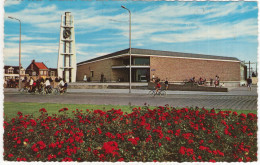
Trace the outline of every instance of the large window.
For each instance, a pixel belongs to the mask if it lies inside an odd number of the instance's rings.
[[[134,65],[150,65],[150,58],[147,58],[138,57],[134,58]]]

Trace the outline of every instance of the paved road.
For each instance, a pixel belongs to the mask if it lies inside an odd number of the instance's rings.
[[[245,110],[257,110],[257,89],[254,87],[252,91],[248,91],[246,87],[243,87],[233,89],[228,92],[203,92],[195,91],[197,92],[185,91],[168,91],[166,96],[155,96],[155,97],[147,95],[148,90],[132,90],[132,94],[129,94],[127,89],[82,89],[78,90],[74,89],[69,90],[69,93],[62,95],[42,95],[20,94],[14,91],[9,90],[5,90],[5,95],[4,102],[28,102],[51,103],[57,103],[80,104],[102,104],[109,105],[107,104],[122,105],[136,105],[141,106],[145,103],[154,106],[169,104],[171,106],[177,107],[196,106],[200,107],[211,108]]]

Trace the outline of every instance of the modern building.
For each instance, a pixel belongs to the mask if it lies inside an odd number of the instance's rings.
[[[27,67],[26,71],[26,75],[27,74],[30,76],[47,77],[48,75],[49,77],[48,73],[48,69],[46,65],[42,62],[35,62],[35,60],[32,60],[31,64]]]
[[[193,77],[197,80],[201,77],[206,79],[209,82],[211,78],[214,80],[216,75],[220,77],[220,82],[225,83],[225,86],[239,86],[240,81],[244,81],[246,73],[244,67],[238,59],[233,57],[229,57],[206,55],[200,54],[184,53],[143,49],[131,48],[132,62],[131,66],[132,70],[132,82],[147,82],[151,80],[153,75],[163,80],[167,78],[170,83],[180,83]],[[78,63],[77,64],[77,81],[83,81],[84,74],[86,74],[89,80],[95,82],[99,82],[105,80],[108,82],[129,82],[129,49],[125,49],[113,53],[102,56]]]

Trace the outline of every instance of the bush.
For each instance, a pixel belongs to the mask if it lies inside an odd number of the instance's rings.
[[[257,161],[257,116],[251,113],[238,115],[236,112],[226,111],[215,112],[215,110],[197,109],[189,108],[177,109],[166,106],[151,110],[146,107],[142,108],[134,108],[132,113],[128,114],[118,110],[113,109],[105,112],[101,110],[87,111],[79,110],[73,111],[75,117],[71,118],[67,115],[69,109],[65,108],[59,110],[59,115],[55,115],[49,116],[44,108],[40,109],[41,116],[37,119],[30,115],[24,115],[18,111],[18,116],[10,121],[4,121],[4,159],[10,161],[113,161],[136,161],[149,162],[153,161],[196,162],[248,162]]]

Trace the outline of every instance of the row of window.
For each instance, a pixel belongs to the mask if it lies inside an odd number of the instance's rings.
[[[49,71],[40,71],[40,75],[47,76],[47,72]]]

